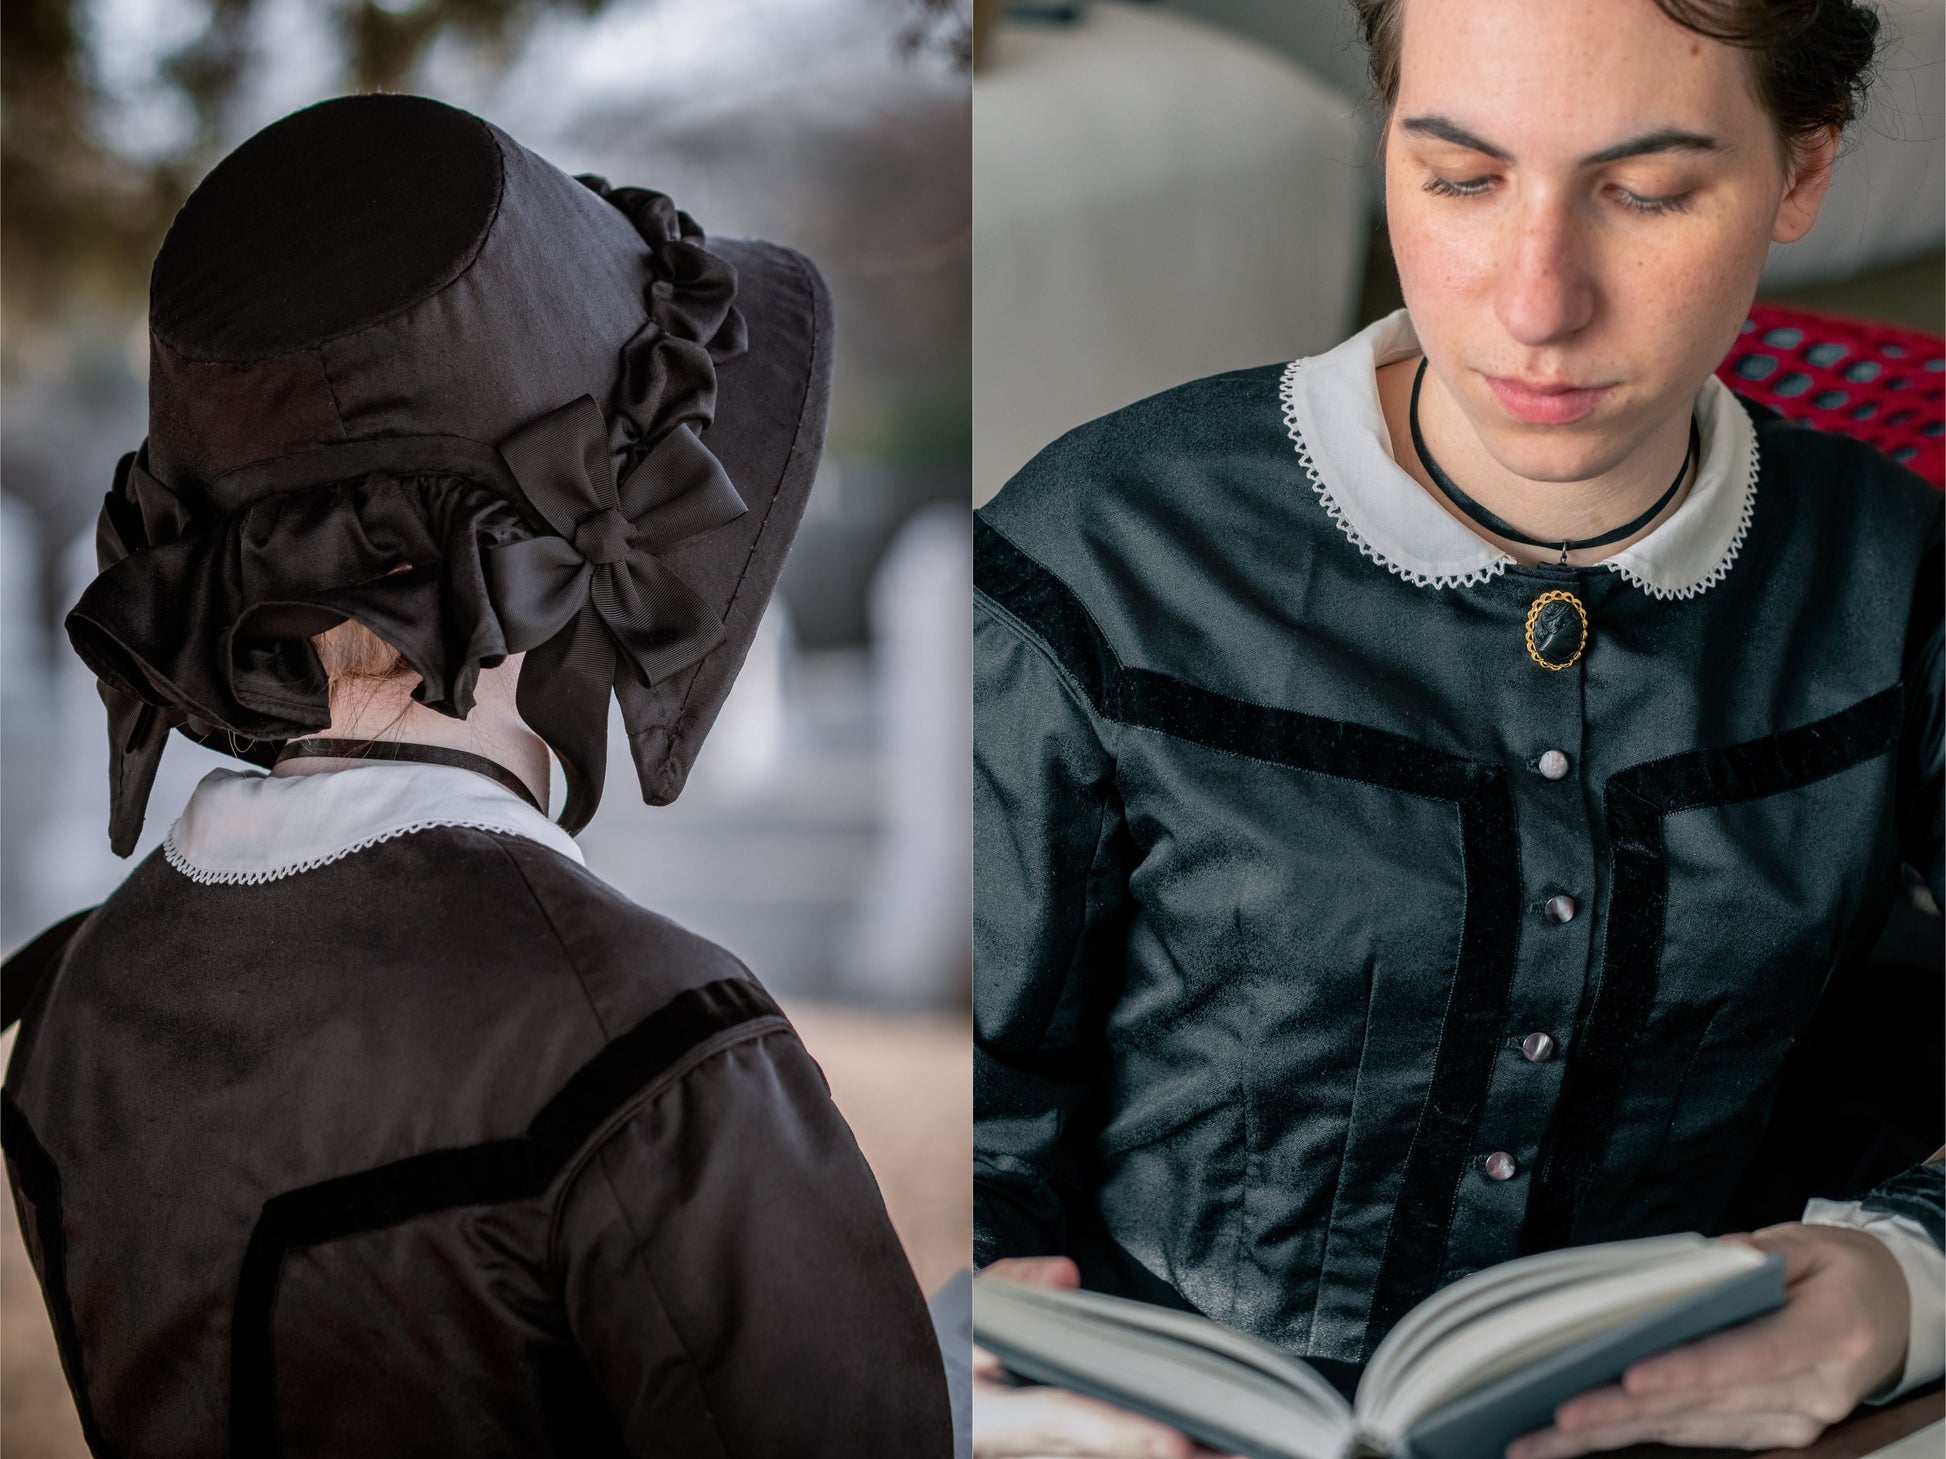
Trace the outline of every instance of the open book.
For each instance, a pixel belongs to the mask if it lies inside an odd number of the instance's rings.
[[[1613,1381],[1641,1357],[1778,1307],[1784,1300],[1783,1259],[1744,1246],[1686,1234],[1559,1250],[1526,1257],[1475,1273],[1435,1293],[1405,1316],[1376,1348],[1350,1404],[1305,1362],[1199,1315],[1087,1292],[1042,1288],[983,1276],[974,1283],[974,1339],[1021,1377],[1079,1391],[1166,1422],[1208,1445],[1254,1459],[1339,1459],[1368,1451],[1411,1459],[1497,1459],[1510,1439],[1550,1423],[1554,1407],[1575,1393]]]

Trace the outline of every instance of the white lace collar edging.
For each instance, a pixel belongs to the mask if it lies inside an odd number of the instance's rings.
[[[1292,362],[1283,373],[1280,391],[1286,427],[1322,506],[1361,553],[1415,585],[1436,588],[1473,586],[1499,575],[1515,560],[1456,520],[1397,464],[1378,401],[1377,368],[1418,352],[1417,338],[1405,309],[1377,321],[1324,355]],[[1754,510],[1759,462],[1755,427],[1734,394],[1712,375],[1695,398],[1702,454],[1698,474],[1682,504],[1648,535],[1598,564],[1657,598],[1691,598],[1723,579],[1737,558]]]
[[[203,884],[260,884],[321,867],[389,839],[438,826],[469,827],[529,838],[585,865],[582,854],[570,836],[506,788],[475,772],[449,766],[393,762],[364,762],[303,775],[271,776],[255,771],[214,770],[201,780],[164,843],[165,858],[180,873]]]

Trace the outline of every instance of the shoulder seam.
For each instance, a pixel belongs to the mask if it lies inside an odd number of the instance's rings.
[[[703,1402],[703,1410],[715,1440],[718,1453],[725,1454],[721,1430],[703,1369],[663,1298],[659,1286],[643,1251],[642,1234],[637,1228],[606,1164],[599,1156],[606,1143],[604,1139],[596,1148],[595,1160],[604,1185],[623,1223],[633,1239],[632,1263],[641,1274],[661,1310],[669,1331],[673,1335]],[[550,1230],[550,1247],[554,1237]]]
[[[993,622],[1045,661],[1054,672],[1058,684],[1063,692],[1092,723],[1100,724],[1104,720],[1098,708],[1052,648],[1031,628],[1009,609],[976,587],[975,592],[975,609],[983,609]]]
[[[579,964],[561,933],[558,925],[518,860],[507,846],[497,840],[493,843],[516,875],[555,941],[574,976],[575,982],[605,1044],[613,1036],[596,1003]]]
[[[564,1207],[569,1192],[575,1187],[588,1166],[620,1131],[647,1107],[654,1104],[704,1064],[734,1047],[779,1033],[795,1038],[795,1029],[781,1012],[721,1032],[695,1045],[683,1057],[610,1112],[607,1118],[587,1137],[576,1154],[557,1172],[553,1183],[557,1188],[551,1201],[545,1250],[551,1267],[558,1269],[558,1248]]]
[[[1079,595],[1063,580],[982,517],[975,516],[975,592],[996,610],[1004,610],[1032,640],[1039,641],[1098,717],[1113,720],[1112,697],[1120,665],[1119,656]],[[1013,598],[1038,597],[1048,622],[1065,622],[1072,628],[1075,642],[1057,646],[1044,624]],[[1066,648],[1078,656],[1091,649],[1096,660],[1090,677],[1087,663],[1071,661]]]

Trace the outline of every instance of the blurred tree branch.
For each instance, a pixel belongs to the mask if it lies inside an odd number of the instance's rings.
[[[101,97],[82,35],[82,7],[73,0],[7,0],[0,13],[0,290],[13,328],[42,326],[75,304],[125,310],[146,284],[144,266],[192,185],[232,141],[227,116],[252,62],[254,0],[209,0],[204,29],[191,43],[160,60],[160,77],[186,101],[196,122],[191,137],[169,156],[139,160],[121,155],[103,140],[96,124]],[[326,13],[344,58],[344,86],[351,91],[398,88],[434,40],[447,33],[505,51],[543,13],[562,10],[592,16],[606,0],[427,0],[382,6],[370,0],[334,0]]]
[[[6,311],[14,323],[42,316],[56,299],[124,285],[130,250],[140,251],[154,234],[159,191],[174,191],[158,169],[128,165],[95,141],[89,123],[92,96],[71,0],[8,0],[0,9],[0,216],[0,277]]]
[[[930,53],[944,57],[958,70],[970,71],[973,58],[973,30],[970,0],[904,0],[914,13],[900,34],[899,45],[908,54]]]
[[[126,157],[104,140],[98,121],[104,101],[85,40],[86,9],[80,0],[6,0],[0,9],[0,303],[14,332],[50,325],[76,309],[121,313],[139,304],[146,286],[146,265],[189,189],[235,139],[229,114],[252,64],[257,0],[206,0],[207,18],[198,37],[159,62],[159,78],[186,103],[195,123],[185,143],[159,159]],[[510,60],[530,26],[548,12],[596,16],[607,0],[329,0],[323,13],[339,40],[345,90],[400,89],[434,41],[449,34]],[[963,69],[970,63],[969,0],[892,0],[907,17],[891,39],[902,54],[941,56]]]

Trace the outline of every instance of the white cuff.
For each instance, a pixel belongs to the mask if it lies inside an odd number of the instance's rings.
[[[1910,1299],[1910,1329],[1904,1370],[1895,1386],[1868,1396],[1864,1402],[1882,1404],[1941,1376],[1946,1369],[1946,1254],[1917,1222],[1907,1217],[1864,1209],[1858,1201],[1836,1201],[1814,1198],[1807,1203],[1802,1218],[1803,1223],[1845,1226],[1867,1232],[1887,1246],[1905,1276]]]

